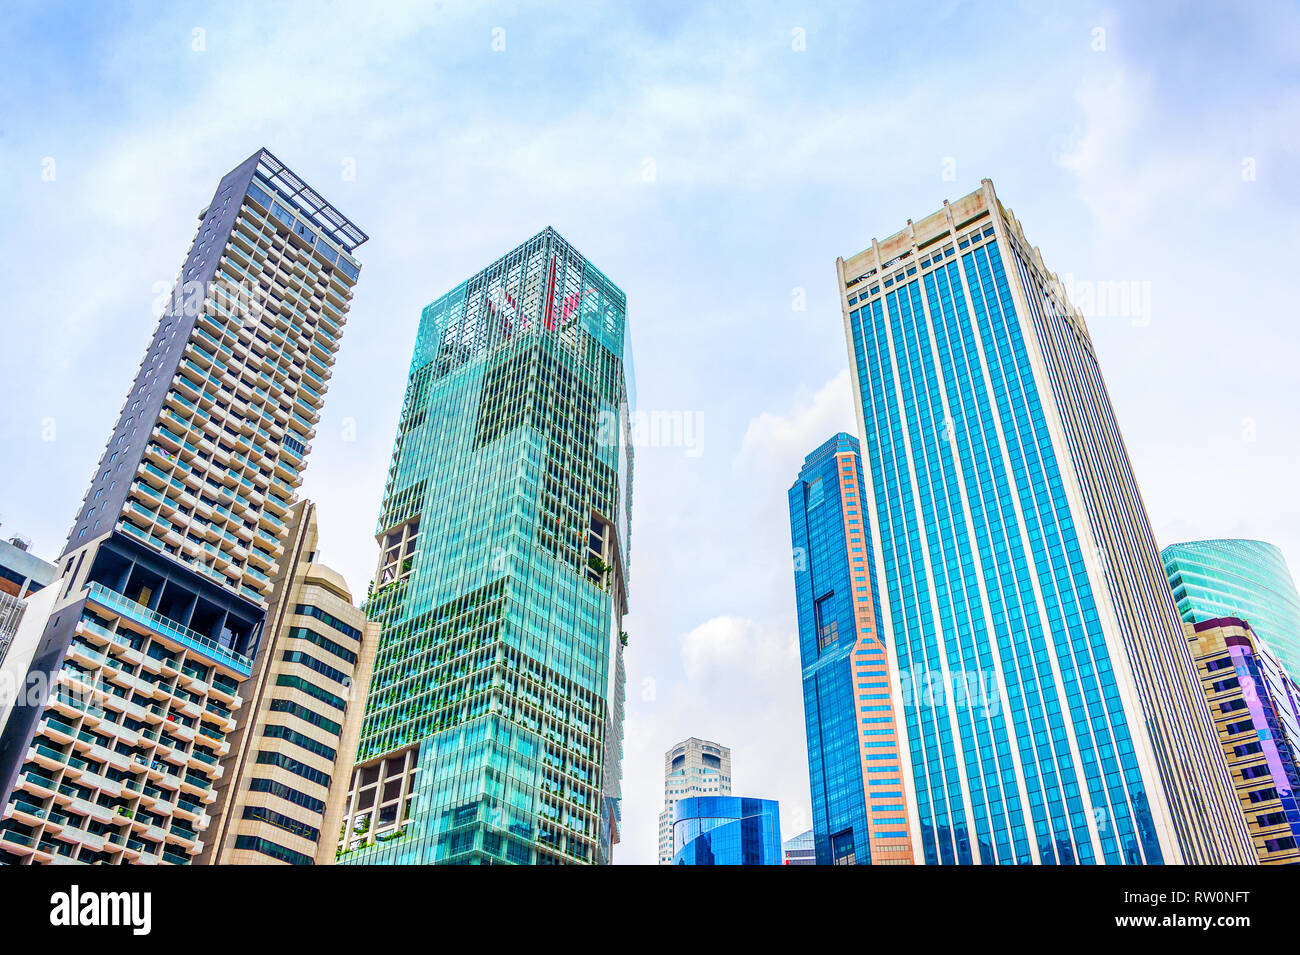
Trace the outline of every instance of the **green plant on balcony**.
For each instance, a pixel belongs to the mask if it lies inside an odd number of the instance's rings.
[[[619,635],[620,643],[621,647],[626,648],[628,645],[629,639],[628,635],[626,631],[620,631]]]

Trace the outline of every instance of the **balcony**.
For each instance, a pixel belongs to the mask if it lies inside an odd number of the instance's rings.
[[[24,799],[20,796],[16,796],[5,811],[4,818],[14,818],[23,824],[29,826],[38,826],[45,822],[48,814],[46,809]]]
[[[47,737],[62,745],[73,741],[77,734],[73,727],[48,713],[38,728],[38,735]]]
[[[250,659],[225,647],[206,637],[96,582],[90,582],[89,589],[91,598],[105,607],[166,636],[203,657],[226,666],[245,677],[251,675],[252,663]]]
[[[34,855],[39,858],[35,837],[10,830],[2,830],[0,834],[0,846],[12,853],[20,855]],[[47,857],[49,853],[44,853]]]

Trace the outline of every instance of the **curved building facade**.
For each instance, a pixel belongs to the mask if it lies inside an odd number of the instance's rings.
[[[782,845],[780,835],[779,806],[776,801],[747,797],[688,797],[676,802],[673,831],[674,865],[781,865]]]
[[[1161,555],[1181,618],[1186,622],[1193,623],[1226,617],[1244,618],[1252,629],[1279,658],[1293,677],[1300,678],[1300,597],[1281,550],[1267,542],[1239,539],[1217,539],[1173,544],[1163,549]]]

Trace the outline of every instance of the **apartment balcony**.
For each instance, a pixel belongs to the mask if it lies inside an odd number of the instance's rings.
[[[100,668],[107,660],[107,653],[96,651],[85,645],[74,641],[68,648],[68,657],[89,668]]]
[[[32,770],[28,770],[19,777],[15,789],[43,799],[53,797],[58,793],[58,783],[51,777]]]
[[[162,448],[161,456],[162,464],[190,463],[198,456],[199,450],[181,435],[169,429],[175,422],[158,424],[151,432],[155,442]]]
[[[202,829],[206,827],[208,818],[203,803],[189,796],[179,795],[176,800],[173,809],[174,818],[187,821],[197,829]]]
[[[196,737],[196,727],[188,726],[178,722],[171,725],[171,732],[177,739],[183,743],[189,744],[194,742]]]
[[[146,485],[157,494],[165,494],[170,487],[180,492],[184,491],[184,486],[174,480],[170,468],[166,470],[146,460],[141,462],[137,470],[138,480],[135,485],[143,489]]]
[[[37,861],[48,862],[50,857],[48,852],[44,852],[38,848],[36,838],[31,835],[26,835],[10,830],[2,830],[0,834],[0,847],[16,855],[35,857]]]
[[[272,493],[267,493],[265,501],[266,510],[262,513],[263,519],[269,516],[274,517],[279,529],[285,526],[281,518],[287,516],[291,506],[290,502]]]
[[[64,779],[68,782],[76,783],[91,788],[97,788],[102,777],[91,769],[88,763],[77,757],[67,756]]]
[[[244,576],[246,581],[250,582],[252,586],[258,587],[264,589],[269,589],[271,582],[269,578],[259,570],[250,566],[244,568]]]
[[[26,763],[34,762],[43,769],[52,774],[56,774],[65,768],[69,759],[69,755],[36,740],[27,750]]]
[[[225,331],[225,318],[227,313],[225,308],[209,297],[205,297],[202,309],[196,317],[196,327],[211,336],[222,336]]]
[[[219,762],[217,757],[198,750],[186,754],[189,768],[199,770],[209,775],[214,783],[224,775],[224,768]]]
[[[124,696],[108,693],[102,699],[105,708],[103,712],[113,715],[109,718],[121,723],[121,717],[129,717],[136,720],[144,720],[147,716],[147,710]]]
[[[182,827],[174,826],[166,831],[166,843],[177,846],[192,855],[196,855],[200,850],[201,844],[198,837],[198,833]]]
[[[276,561],[272,555],[256,547],[251,547],[248,553],[248,560],[251,567],[256,567],[262,574],[268,574],[272,572]]]
[[[161,679],[156,681],[136,678],[135,690],[151,699],[152,703],[145,706],[146,711],[158,705],[160,716],[164,704],[170,699],[172,694],[168,683]],[[146,669],[156,665],[156,672],[161,676],[165,676],[165,663],[150,656],[146,655],[144,665]]]
[[[231,710],[237,709],[242,703],[242,699],[239,695],[238,685],[230,689],[225,682],[214,679],[210,685],[208,711],[228,706]]]
[[[295,489],[301,484],[302,478],[298,469],[292,465],[282,456],[276,462],[274,470],[275,475],[291,487]]]
[[[201,672],[187,665],[182,665],[178,685],[194,696],[202,697],[209,691],[209,684]]]
[[[224,666],[246,678],[251,672],[252,666],[251,660],[184,626],[96,582],[89,584],[90,599],[103,607],[175,642],[188,651],[192,651],[206,659]]]
[[[16,796],[5,808],[3,818],[16,820],[24,825],[35,827],[46,823],[49,813],[47,809],[25,799],[20,796]]]
[[[97,763],[102,763],[119,771],[126,770],[130,762],[129,757],[117,751],[104,746],[98,742],[93,742],[87,752],[88,758]]]
[[[225,739],[224,735],[218,736],[214,735],[214,731],[208,728],[208,724],[201,723],[195,738],[195,743],[202,743],[215,751],[218,757],[224,757],[230,752],[231,744]]]
[[[166,741],[160,740],[159,746],[156,751],[163,761],[178,769],[183,769],[188,763],[188,754],[180,746],[179,741]]]
[[[165,840],[166,832],[164,828],[146,820],[138,819],[132,821],[132,830],[146,842],[160,844]]]
[[[68,810],[80,816],[88,818],[104,824],[111,823],[116,817],[115,811],[80,797],[74,797],[67,804]]]
[[[136,648],[124,638],[117,637],[110,648],[110,652],[119,664],[131,667],[137,666],[143,662],[145,654]]]
[[[132,500],[140,502],[146,509],[153,508],[161,509],[167,501],[166,495],[162,490],[154,488],[147,483],[137,482],[132,484],[128,492]]]
[[[60,745],[70,744],[77,736],[77,732],[71,724],[63,722],[48,712],[38,725],[37,736],[51,740]]]
[[[136,667],[144,661],[144,654],[135,648],[134,644],[127,638],[84,618],[77,622],[77,633],[100,644],[107,644],[109,657],[108,664],[113,668]],[[124,676],[131,676],[131,674],[117,670]]]
[[[222,371],[226,368],[225,363],[218,360],[214,354],[192,340],[185,345],[183,356],[200,369],[209,374]]]
[[[210,803],[216,799],[217,793],[211,782],[200,782],[189,773],[177,779],[179,785],[178,792],[191,797],[197,797],[205,803]]]
[[[75,696],[56,693],[50,702],[52,708],[65,720],[81,718],[86,712],[87,706],[79,701]]]
[[[152,442],[145,447],[145,460],[161,471],[170,474],[179,462],[179,454],[172,448],[165,447],[158,443]],[[155,428],[153,432],[156,438],[161,429]]]
[[[76,846],[83,846],[93,851],[100,851],[104,849],[105,843],[104,836],[91,833],[87,830],[68,825],[56,838]]]
[[[158,788],[168,790],[174,793],[181,792],[183,785],[183,780],[174,771],[174,767],[160,760],[150,760],[147,770],[147,776]]]

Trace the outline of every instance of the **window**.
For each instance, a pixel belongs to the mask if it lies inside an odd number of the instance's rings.
[[[291,758],[279,752],[259,751],[257,758],[258,764],[273,765],[285,769],[319,785],[328,788],[330,781],[330,775]]]
[[[279,675],[276,682],[278,686],[298,689],[312,697],[341,711],[346,711],[346,700],[296,676],[286,675]]]
[[[271,841],[251,836],[241,835],[236,840],[235,848],[259,852],[272,858],[295,865],[311,865],[314,861],[311,857],[287,848]]]
[[[249,806],[244,809],[243,818],[255,821],[261,821],[313,842],[318,842],[320,833],[318,829],[265,807],[257,806]]]
[[[834,834],[831,838],[832,865],[856,865],[857,861],[852,828]]]
[[[296,605],[294,612],[298,614],[312,616],[353,639],[360,640],[361,634],[360,630],[347,624],[317,607],[310,605]]]
[[[326,803],[322,800],[304,794],[284,784],[266,778],[256,777],[250,783],[250,791],[270,794],[298,806],[319,814],[323,814],[326,808]]]
[[[337,755],[334,749],[289,728],[278,724],[268,724],[264,730],[264,736],[272,738],[282,739],[295,744],[310,752],[332,761]]]
[[[815,601],[815,625],[818,641],[818,647],[819,653],[838,642],[838,622],[834,615],[834,608],[831,602],[834,596],[833,592]]]

